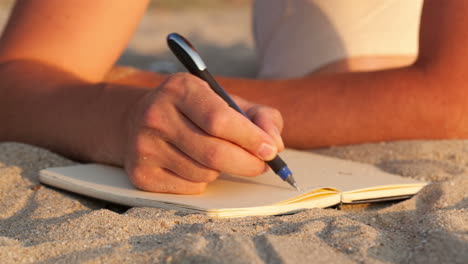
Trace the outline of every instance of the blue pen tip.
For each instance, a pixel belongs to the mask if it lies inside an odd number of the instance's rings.
[[[298,186],[292,175],[292,173],[287,166],[285,166],[280,170],[276,173],[285,181],[288,182],[291,186],[295,188],[296,190],[301,191],[301,190]]]
[[[292,173],[288,167],[286,166],[284,167],[280,170],[277,172],[277,176],[278,175],[284,180],[286,180],[291,174],[292,176]]]

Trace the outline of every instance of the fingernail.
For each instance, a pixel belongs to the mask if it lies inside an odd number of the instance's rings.
[[[282,147],[280,148],[284,148],[284,143],[281,136],[279,131],[277,127],[274,127],[273,130],[274,138],[278,145]]]
[[[270,169],[270,168],[266,163],[265,166],[263,173],[267,173]]]
[[[274,158],[277,152],[277,148],[274,146],[270,145],[266,143],[262,143],[259,149],[258,153],[260,157],[264,160],[270,160]]]

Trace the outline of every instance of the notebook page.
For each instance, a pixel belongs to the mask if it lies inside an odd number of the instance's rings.
[[[275,204],[287,201],[307,192],[325,187],[347,190],[370,187],[374,185],[406,183],[407,179],[382,172],[372,166],[323,156],[307,152],[291,150],[286,150],[281,155],[293,172],[302,192],[298,192],[271,172],[252,178],[229,175],[223,175],[216,181],[210,184],[205,193],[198,195],[178,195],[151,193],[138,190],[133,187],[122,169],[107,166],[92,164],[49,169],[42,171],[40,179],[45,183],[79,193],[90,195],[90,191],[94,194],[99,194],[98,198],[106,200],[113,196],[113,202],[120,202],[115,200],[117,195],[124,198],[120,203],[132,205],[149,206],[151,200],[159,201],[168,205],[173,204],[185,205],[189,208],[212,211],[251,207],[258,207]],[[88,193],[82,193],[85,188]]]

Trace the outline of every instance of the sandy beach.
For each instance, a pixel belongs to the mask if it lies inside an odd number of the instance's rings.
[[[430,182],[419,194],[405,201],[354,205],[342,205],[335,208],[306,210],[292,215],[227,219],[212,219],[203,215],[153,208],[130,208],[104,202],[41,185],[38,180],[39,170],[49,167],[71,165],[75,162],[44,149],[19,143],[9,142],[0,143],[0,263],[284,263],[468,263],[468,140],[444,140],[440,141],[404,141],[336,147],[314,150],[320,154],[371,164],[385,171]],[[182,69],[165,47],[165,36],[171,32],[179,32],[189,37],[206,59],[208,65],[214,73],[232,76],[251,77],[255,75],[255,59],[250,28],[250,9],[236,8],[222,15],[214,11],[187,10],[178,12],[167,10],[151,10],[144,18],[120,63],[147,69],[156,69],[168,72]],[[4,23],[6,15],[0,14],[0,26]]]

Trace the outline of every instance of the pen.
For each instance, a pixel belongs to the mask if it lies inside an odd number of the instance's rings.
[[[243,115],[247,118],[247,116],[219,84],[209,72],[204,62],[198,53],[188,40],[176,33],[172,33],[167,36],[167,42],[169,47],[182,64],[186,67],[189,72],[208,83],[212,90],[228,103],[228,105]],[[293,177],[292,173],[285,162],[277,155],[274,159],[266,162],[269,166],[280,178],[288,183],[297,190],[300,190],[296,182]]]

